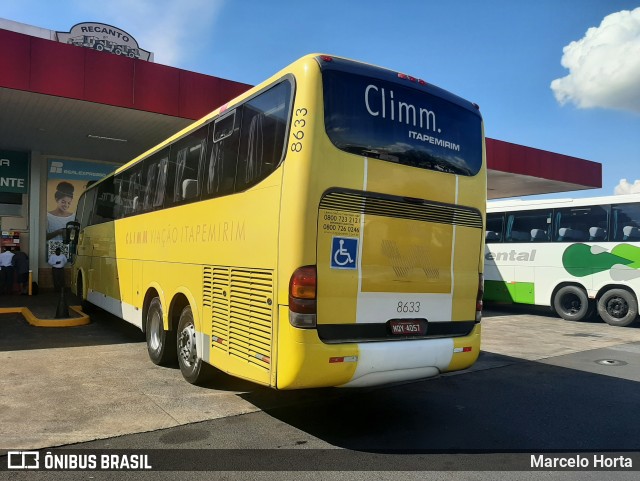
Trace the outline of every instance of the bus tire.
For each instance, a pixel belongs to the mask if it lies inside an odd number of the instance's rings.
[[[579,321],[586,320],[590,315],[592,311],[592,305],[585,291],[579,287],[570,285],[565,286],[558,290],[554,298],[553,306],[557,314],[563,319],[571,321]]]
[[[165,331],[163,323],[163,314],[161,301],[158,297],[154,297],[151,302],[147,311],[145,322],[145,331],[148,354],[153,363],[157,365],[168,365],[175,364],[176,354],[175,331]]]
[[[188,304],[182,311],[179,320],[177,334],[177,341],[178,361],[181,372],[184,378],[191,384],[200,385],[211,378],[213,368],[203,361],[201,355],[197,352],[196,333],[191,307]]]
[[[603,294],[598,301],[598,313],[603,320],[608,324],[613,326],[624,327],[633,323],[636,319],[638,315],[638,303],[634,295],[626,290],[622,289],[610,289]]]

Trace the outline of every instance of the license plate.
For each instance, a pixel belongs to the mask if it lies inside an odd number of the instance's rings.
[[[424,320],[416,319],[404,319],[402,320],[393,320],[389,321],[389,325],[392,335],[412,335],[414,336],[423,335],[426,333],[426,323]]]

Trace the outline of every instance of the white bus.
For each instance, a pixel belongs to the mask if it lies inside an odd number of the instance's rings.
[[[638,297],[640,293],[640,194],[593,198],[534,201],[511,200],[490,202],[487,208],[485,260],[485,289],[484,300],[548,306],[564,319],[577,321],[587,319],[596,311],[603,320],[612,326],[628,326],[638,317]]]

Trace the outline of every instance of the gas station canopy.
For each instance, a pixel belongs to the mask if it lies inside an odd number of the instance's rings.
[[[140,60],[111,54],[0,29],[0,145],[3,150],[34,152],[55,156],[123,163],[133,158],[214,109],[248,89],[249,85]],[[601,164],[586,160],[487,138],[488,194],[489,199],[547,193],[563,192],[601,187]]]

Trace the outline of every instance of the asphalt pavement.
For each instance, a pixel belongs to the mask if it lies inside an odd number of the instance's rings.
[[[39,449],[59,446],[69,449],[112,450],[164,450],[181,467],[181,452],[194,463],[190,478],[199,478],[198,469],[213,469],[209,463],[192,459],[194,450],[225,450],[227,458],[236,450],[280,450],[272,459],[296,467],[295,459],[333,458],[335,450],[368,454],[391,450],[399,454],[418,451],[445,455],[473,453],[483,456],[488,465],[471,465],[476,474],[452,477],[438,470],[438,479],[493,479],[487,470],[514,452],[640,453],[640,422],[636,412],[640,401],[640,327],[616,328],[598,321],[567,322],[541,311],[498,308],[484,313],[482,354],[472,369],[425,381],[365,390],[332,389],[279,392],[221,374],[206,387],[194,387],[183,380],[178,369],[157,367],[148,360],[143,335],[134,327],[99,310],[89,325],[66,328],[38,328],[28,325],[20,315],[0,315],[0,450]],[[45,294],[34,299],[0,298],[0,308],[12,302],[28,302],[42,316],[55,311],[56,295]],[[363,473],[372,475],[366,479],[390,479],[388,471],[359,466],[353,457],[331,462],[352,464],[354,477],[344,478],[337,472],[331,479],[358,479]],[[552,479],[606,479],[584,471],[579,473],[559,473]],[[249,468],[262,457],[249,455],[243,465]],[[262,475],[254,465],[249,478],[259,479]],[[520,472],[509,479],[537,479]],[[295,455],[296,450],[307,450],[311,458]],[[615,479],[626,479],[626,474],[617,472]],[[248,479],[230,474],[228,479]]]

